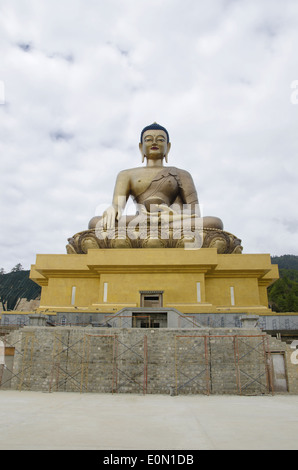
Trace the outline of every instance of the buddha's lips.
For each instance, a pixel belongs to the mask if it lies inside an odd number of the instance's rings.
[[[158,150],[159,148],[155,146],[150,148],[152,149],[150,150]]]

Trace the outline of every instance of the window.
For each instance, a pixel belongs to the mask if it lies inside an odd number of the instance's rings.
[[[234,306],[235,306],[235,298],[234,287],[230,287],[230,291],[231,305]]]
[[[199,282],[197,282],[197,302],[200,303],[201,301],[201,283]]]
[[[140,303],[141,307],[157,308],[162,307],[163,303],[163,292],[159,291],[142,291],[140,292],[141,296]]]
[[[108,290],[108,283],[105,282],[103,288],[104,286],[103,301],[103,302],[107,302]]]
[[[76,287],[74,286],[72,287],[71,300],[71,305],[75,305],[76,289]]]

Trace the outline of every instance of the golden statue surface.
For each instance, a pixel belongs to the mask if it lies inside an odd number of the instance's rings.
[[[222,221],[216,217],[202,217],[200,212],[198,196],[192,177],[189,172],[172,166],[164,165],[168,160],[168,156],[171,146],[168,131],[156,122],[142,129],[139,146],[142,157],[142,163],[146,162],[145,166],[123,170],[118,174],[114,190],[112,205],[105,210],[102,216],[96,216],[91,219],[87,230],[78,233],[68,239],[67,254],[87,253],[88,249],[117,248],[217,248],[218,253],[242,253],[241,240],[224,230]],[[123,214],[127,201],[131,196],[136,206],[136,214],[129,216]]]

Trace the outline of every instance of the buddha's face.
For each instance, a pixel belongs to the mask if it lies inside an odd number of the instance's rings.
[[[161,130],[150,129],[145,131],[143,135],[142,141],[140,144],[140,150],[144,159],[145,156],[148,159],[156,160],[166,158],[168,153],[170,149],[170,144],[167,140],[167,136],[165,132]]]

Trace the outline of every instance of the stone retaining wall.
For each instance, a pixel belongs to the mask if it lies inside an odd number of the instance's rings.
[[[227,328],[204,329],[85,328],[77,327],[25,327],[4,337],[6,348],[15,348],[13,365],[7,366],[0,388],[7,388],[9,383],[12,389],[51,392],[138,393],[163,394],[231,394],[256,395],[272,393],[274,386],[274,371],[271,366],[271,357],[273,353],[279,353],[285,357],[288,393],[298,394],[298,364],[293,364],[293,350],[285,343],[263,333],[259,329]]]

